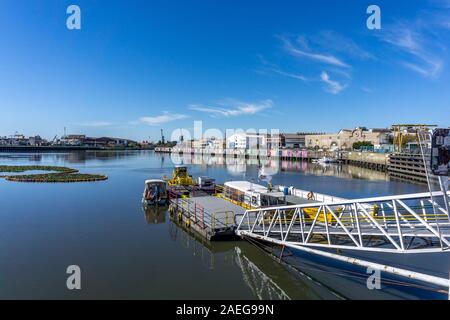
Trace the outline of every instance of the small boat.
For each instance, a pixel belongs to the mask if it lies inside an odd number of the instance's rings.
[[[322,157],[322,158],[317,160],[316,163],[323,164],[328,164],[337,163],[339,162],[338,159],[327,157]]]
[[[143,195],[143,199],[142,201],[144,205],[149,206],[157,205],[160,206],[164,206],[168,204],[168,187],[167,182],[163,180],[154,179],[145,181],[145,187]]]

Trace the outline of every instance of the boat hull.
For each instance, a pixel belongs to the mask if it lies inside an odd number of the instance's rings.
[[[168,206],[168,199],[163,199],[159,201],[152,200],[148,200],[144,199],[142,201],[143,205],[148,207],[152,206],[156,206],[163,207]]]
[[[401,300],[405,299],[412,300],[422,299],[429,300],[445,300],[449,298],[448,289],[420,281],[399,276],[384,272],[380,272],[380,289],[368,289],[368,281],[373,284],[373,278],[369,279],[374,271],[369,273],[365,267],[327,257],[292,247],[286,247],[284,250],[277,244],[251,239],[266,251],[273,255],[282,262],[298,270],[314,279],[346,299],[365,300]],[[419,272],[429,268],[425,266],[434,260],[434,275],[443,275],[447,269],[447,278],[450,261],[450,253],[437,253],[432,257],[428,254],[389,254],[381,253],[384,257],[380,259],[380,253],[369,252],[357,252],[353,250],[340,250],[338,254],[377,263],[384,263],[389,260],[389,265],[394,267],[405,268],[405,264],[411,268],[411,263],[413,263],[415,271]],[[336,254],[336,250],[323,250],[323,251]]]

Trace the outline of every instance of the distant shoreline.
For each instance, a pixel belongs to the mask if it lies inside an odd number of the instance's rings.
[[[152,150],[155,148],[141,148],[137,147],[129,148],[104,148],[100,147],[78,146],[0,146],[0,153],[3,152],[53,152],[78,151],[114,151],[137,150]]]

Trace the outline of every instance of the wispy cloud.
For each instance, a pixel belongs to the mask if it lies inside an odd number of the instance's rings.
[[[366,93],[373,93],[374,91],[372,88],[364,87],[365,86],[361,87],[361,90],[365,92]]]
[[[343,91],[346,87],[346,86],[342,84],[337,81],[333,80],[331,80],[329,75],[327,72],[323,71],[321,74],[321,81],[327,85],[327,91],[333,94],[338,94]]]
[[[363,60],[375,59],[375,56],[371,53],[363,48],[350,38],[349,38],[334,31],[327,30],[321,32],[318,34],[311,37],[311,41],[318,46],[325,49],[333,52],[337,52],[356,58]]]
[[[105,127],[114,125],[114,123],[106,121],[86,121],[88,122],[83,122],[78,124],[78,126],[85,127]]]
[[[297,40],[297,46],[294,45],[291,40],[290,40],[285,37],[280,37],[284,44],[284,48],[290,55],[295,56],[301,58],[305,58],[317,62],[324,64],[347,68],[350,66],[335,56],[331,54],[324,52],[315,52],[310,49],[305,38],[300,36]]]
[[[450,9],[450,0],[430,0],[431,4],[432,4],[440,8]]]
[[[245,115],[253,115],[261,112],[274,106],[272,100],[265,100],[260,102],[252,103],[238,101],[234,100],[219,103],[215,106],[193,105],[190,106],[189,109],[195,111],[207,113],[211,114],[214,117],[235,117]]]
[[[298,73],[294,73],[288,72],[282,70],[276,65],[270,63],[261,55],[259,55],[259,59],[260,59],[263,66],[263,68],[259,70],[256,71],[260,74],[276,73],[275,74],[306,82],[310,80],[309,79],[303,75]]]
[[[437,39],[432,34],[427,32],[422,21],[420,24],[416,23],[400,24],[388,27],[381,37],[382,40],[405,55],[399,62],[399,64],[425,77],[435,79],[439,77],[443,69],[444,63],[443,59],[440,54],[442,47]]]
[[[184,119],[188,118],[188,116],[183,114],[178,114],[166,112],[165,111],[162,115],[154,116],[140,117],[140,121],[146,124],[151,126],[155,126],[166,123]]]
[[[313,83],[326,83],[326,92],[333,94],[338,94],[347,88],[352,79],[352,75],[353,67],[339,57],[334,53],[340,53],[349,58],[364,60],[371,59],[375,59],[371,54],[363,49],[352,40],[348,38],[331,31],[325,31],[318,34],[307,37],[303,35],[299,36],[294,40],[292,37],[282,36],[277,36],[282,42],[282,48],[292,57],[297,58],[295,66],[287,67],[282,67],[268,63],[266,59],[260,57],[266,73],[268,72],[304,82]],[[304,71],[300,73],[296,71],[299,61],[309,66],[304,69],[315,74],[304,74]]]
[[[291,78],[298,80],[299,80],[306,82],[310,80],[306,77],[300,74],[285,72],[277,68],[271,68],[271,71],[277,74]]]

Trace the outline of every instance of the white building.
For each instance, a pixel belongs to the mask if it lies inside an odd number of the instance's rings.
[[[227,149],[238,149],[243,150],[247,149],[247,134],[245,133],[237,133],[227,137],[226,142]]]

